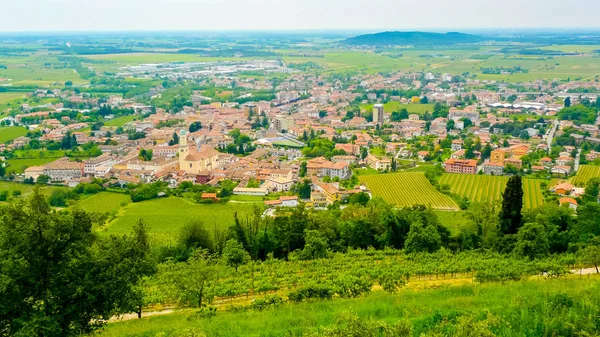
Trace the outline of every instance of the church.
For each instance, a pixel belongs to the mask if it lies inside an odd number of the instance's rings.
[[[187,131],[183,130],[179,132],[179,160],[180,170],[184,171],[188,174],[198,174],[208,172],[219,168],[219,160],[220,154],[217,150],[210,148],[201,148],[198,151],[194,145],[191,149],[187,143]]]

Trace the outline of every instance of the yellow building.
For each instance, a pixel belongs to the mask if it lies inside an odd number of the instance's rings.
[[[490,158],[490,162],[496,163],[500,163],[504,162],[505,158],[505,154],[504,150],[500,149],[495,150],[491,151]]]
[[[180,169],[190,174],[196,174],[213,170],[218,168],[219,158],[219,152],[214,149],[203,149],[199,151],[189,148],[187,142],[187,131],[181,130],[179,137],[179,161]]]

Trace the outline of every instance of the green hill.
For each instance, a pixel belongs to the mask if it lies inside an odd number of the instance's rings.
[[[482,36],[454,32],[442,33],[420,32],[415,31],[411,32],[405,32],[394,31],[390,32],[383,32],[372,34],[360,35],[352,38],[346,39],[346,44],[357,45],[447,45],[463,43],[474,43],[486,40],[486,38]]]

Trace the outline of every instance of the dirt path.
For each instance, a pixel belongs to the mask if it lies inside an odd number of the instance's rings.
[[[591,267],[593,268],[588,268],[571,270],[571,273],[578,275],[582,275],[595,274],[597,273],[597,271],[595,267]]]

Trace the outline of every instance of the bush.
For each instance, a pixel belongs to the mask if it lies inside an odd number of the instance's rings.
[[[284,299],[278,295],[274,294],[275,295],[268,295],[263,298],[255,299],[248,307],[249,309],[260,310],[258,311],[278,306],[284,302]]]
[[[288,299],[293,302],[302,302],[308,300],[314,299],[319,300],[328,300],[332,298],[334,291],[330,286],[323,284],[310,284],[293,291],[288,294]]]
[[[84,193],[87,194],[95,194],[101,191],[102,191],[102,187],[97,184],[93,183],[91,184],[86,184],[83,190]]]
[[[354,298],[359,296],[370,292],[372,287],[373,283],[372,281],[366,278],[353,275],[349,274],[343,274],[337,278],[334,282],[336,292],[340,297],[349,298]]]
[[[193,320],[203,319],[215,317],[217,312],[217,307],[204,307],[189,315],[187,318],[188,321]]]

